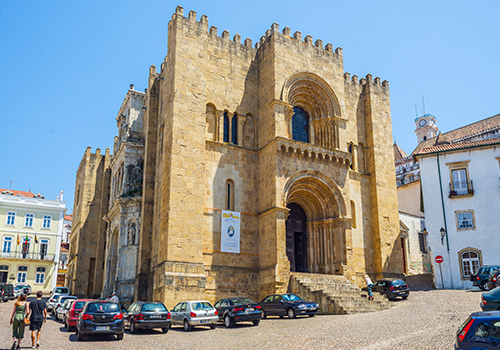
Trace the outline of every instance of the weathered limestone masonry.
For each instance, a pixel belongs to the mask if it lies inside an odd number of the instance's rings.
[[[110,150],[107,148],[104,155],[101,155],[99,147],[93,155],[89,146],[85,152],[77,172],[75,190],[75,198],[73,210],[73,224],[70,241],[70,253],[68,265],[68,282],[71,293],[79,297],[90,296],[100,296],[103,287],[102,281],[106,241],[106,225],[103,218],[108,209],[108,204],[110,177],[109,167],[111,160]]]
[[[343,275],[361,286],[363,274],[370,273],[374,277],[402,274],[402,259],[398,243],[399,228],[388,83],[370,75],[362,79],[343,72],[343,50],[322,42],[297,32],[291,36],[289,27],[280,32],[277,23],[254,46],[249,38],[242,43],[238,33],[232,39],[226,30],[218,37],[216,27],[208,28],[208,18],[202,15],[198,22],[194,10],[186,18],[179,6],[168,25],[168,53],[159,73],[151,66],[145,104],[144,123],[145,147],[144,156],[143,198],[135,299],[163,300],[171,308],[180,299],[205,298],[213,301],[222,296],[245,294],[257,300],[269,293],[287,291],[290,271]],[[241,245],[239,254],[220,252],[221,210],[230,209],[241,213]]]

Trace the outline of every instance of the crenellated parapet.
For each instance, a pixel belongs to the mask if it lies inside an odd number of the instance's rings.
[[[351,74],[345,71],[344,76],[344,80],[346,84],[358,84],[362,86],[367,84],[371,86],[380,86],[380,87],[388,90],[389,86],[389,84],[387,80],[382,81],[380,77],[375,77],[373,80],[373,76],[371,74],[367,74],[365,78],[361,78],[361,79],[356,75],[351,76]]]

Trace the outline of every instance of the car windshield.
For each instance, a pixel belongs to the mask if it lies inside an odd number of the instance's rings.
[[[293,294],[286,294],[282,296],[285,301],[298,301],[302,300],[301,298]]]
[[[147,303],[149,304],[144,304],[142,308],[142,311],[167,311],[166,307],[161,303]]]
[[[394,280],[396,281],[392,281],[391,284],[391,285],[396,286],[405,285],[406,283],[404,281],[400,280]]]
[[[213,308],[209,302],[196,302],[192,303],[192,308],[194,311],[205,310],[212,310]]]
[[[243,298],[238,298],[228,299],[234,304],[232,305],[249,304],[254,304],[256,303],[252,300],[248,298],[242,297]]]
[[[119,311],[119,309],[118,304],[114,303],[89,303],[88,307],[87,308],[87,312],[115,312]]]
[[[54,293],[68,293],[68,288],[62,287],[57,287],[54,291]]]

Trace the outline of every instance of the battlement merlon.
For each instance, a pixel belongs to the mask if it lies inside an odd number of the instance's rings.
[[[344,81],[347,83],[351,83],[363,85],[368,84],[382,87],[383,88],[388,89],[389,87],[389,82],[386,80],[381,81],[380,77],[373,78],[371,74],[367,74],[366,77],[359,80],[357,75],[353,75],[351,78],[351,74],[349,72],[345,72],[344,75]]]
[[[244,40],[243,45],[241,42],[241,36],[236,33],[231,41],[229,31],[225,30],[222,33],[220,37],[218,36],[217,27],[212,25],[209,30],[208,19],[207,15],[202,15],[199,21],[196,20],[197,15],[195,11],[191,10],[188,15],[188,18],[184,17],[184,8],[178,5],[168,25],[169,31],[175,27],[175,23],[179,22],[192,28],[198,29],[206,33],[215,38],[221,39],[225,41],[247,49],[252,49],[252,40],[248,38]],[[343,52],[342,48],[338,47],[334,50],[331,42],[324,45],[322,40],[318,39],[313,43],[313,38],[309,35],[305,36],[304,41],[302,38],[302,33],[299,31],[295,32],[293,36],[290,35],[291,31],[289,27],[285,27],[280,33],[280,27],[278,23],[273,23],[270,28],[265,33],[255,44],[255,50],[258,50],[264,43],[267,40],[274,35],[288,38],[292,40],[300,41],[318,50],[323,50],[331,54],[337,55],[341,57],[343,56]]]

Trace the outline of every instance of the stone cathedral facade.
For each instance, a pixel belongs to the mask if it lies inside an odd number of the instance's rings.
[[[365,272],[377,277],[402,274],[402,258],[399,237],[399,225],[388,83],[370,75],[361,79],[344,72],[342,49],[311,38],[274,24],[256,44],[247,38],[242,44],[238,33],[232,39],[226,30],[219,34],[216,27],[209,27],[206,15],[197,20],[194,10],[185,18],[182,7],[178,7],[168,25],[168,53],[158,72],[155,66],[150,67],[148,88],[142,98],[140,130],[143,147],[138,147],[130,166],[123,166],[116,158],[111,161],[110,188],[110,209],[117,200],[136,217],[119,219],[119,213],[109,213],[107,230],[124,236],[115,238],[116,245],[106,250],[118,267],[112,267],[106,257],[105,272],[123,270],[120,264],[121,251],[133,255],[134,300],[164,300],[169,308],[183,298],[203,298],[213,301],[223,296],[245,294],[257,300],[270,293],[286,291],[293,272],[343,275],[359,285]],[[241,228],[239,253],[221,252],[221,213],[224,209],[239,212]],[[142,184],[139,195],[120,193],[135,166],[139,167]],[[120,283],[104,275],[105,291],[117,290]],[[128,231],[130,222],[135,224],[133,245]]]

